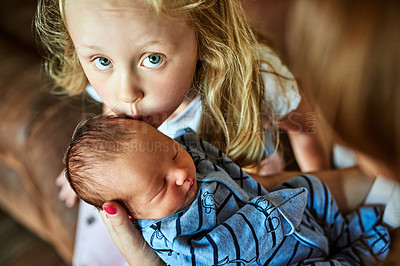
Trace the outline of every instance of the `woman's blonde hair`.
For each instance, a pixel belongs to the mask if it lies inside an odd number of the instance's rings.
[[[261,160],[265,148],[264,121],[274,121],[272,110],[265,104],[264,88],[260,73],[260,66],[263,47],[258,42],[248,23],[244,13],[238,1],[228,0],[146,0],[149,5],[159,14],[171,17],[183,16],[196,31],[199,48],[202,58],[197,71],[193,88],[197,90],[201,97],[203,106],[203,114],[200,132],[203,138],[209,141],[242,166],[253,166]],[[70,94],[76,94],[83,91],[87,81],[79,63],[67,30],[63,21],[63,0],[40,0],[36,17],[36,27],[48,53],[46,64],[47,71],[57,84]]]
[[[291,61],[295,66],[295,71],[300,77],[306,97],[311,97],[316,102],[330,124],[339,137],[355,149],[376,159],[399,175],[400,171],[400,19],[400,3],[396,1],[385,0],[381,1],[361,0],[311,0],[298,2],[293,10],[292,21],[289,27],[289,42],[291,46]]]

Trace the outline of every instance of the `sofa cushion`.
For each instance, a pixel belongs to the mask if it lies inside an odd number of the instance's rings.
[[[63,169],[63,156],[75,126],[81,119],[98,113],[102,110],[99,105],[82,97],[68,98],[58,97],[50,94],[41,70],[40,61],[35,56],[17,46],[12,45],[0,38],[0,56],[2,60],[0,67],[0,199],[0,206],[31,230],[54,246],[67,263],[71,263],[77,216],[77,207],[68,210],[58,199],[59,190],[55,184],[55,179]]]

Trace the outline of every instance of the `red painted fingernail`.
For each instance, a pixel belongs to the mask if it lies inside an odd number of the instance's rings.
[[[113,206],[109,205],[105,206],[103,206],[103,208],[107,214],[111,215],[115,215],[117,213],[117,209]]]

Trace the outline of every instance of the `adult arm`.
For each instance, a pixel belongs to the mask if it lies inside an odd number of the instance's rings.
[[[279,120],[279,127],[283,129],[287,132],[296,160],[302,172],[318,171],[330,169],[330,151],[329,146],[331,140],[325,137],[330,134],[323,134],[323,122],[318,115],[318,113],[312,110],[305,97],[302,97],[298,107],[294,110]]]

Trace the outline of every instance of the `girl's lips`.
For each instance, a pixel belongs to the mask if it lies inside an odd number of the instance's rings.
[[[139,115],[126,115],[129,117],[136,120],[143,120],[143,116]]]
[[[142,121],[148,124],[153,126],[153,124],[149,121],[149,117],[144,116],[140,115],[126,115],[130,118],[135,120]]]
[[[156,128],[157,128],[164,122],[168,119],[168,113],[159,113],[133,114],[128,114],[124,113],[125,115],[126,116],[132,119],[139,120],[145,122],[150,125]]]
[[[135,115],[128,115],[126,116],[132,119],[142,121],[156,128],[161,125],[159,124],[161,123],[157,123],[157,120],[153,120],[155,119],[151,116]]]

